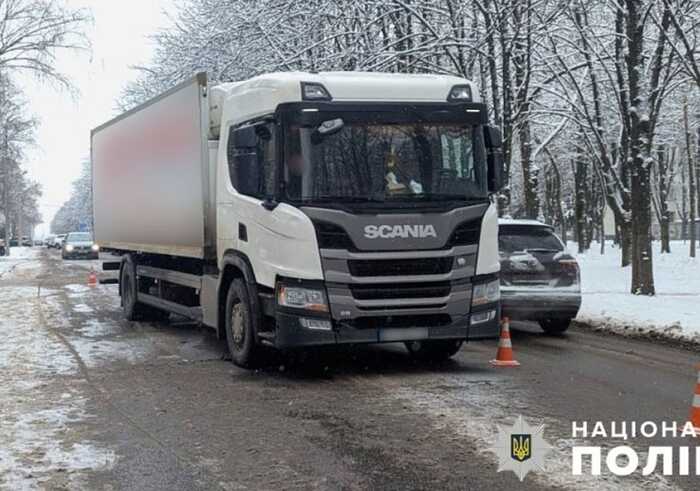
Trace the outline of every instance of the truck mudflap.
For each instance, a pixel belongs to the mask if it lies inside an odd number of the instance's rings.
[[[422,340],[454,339],[471,340],[497,337],[499,332],[499,313],[496,307],[495,314],[488,315],[488,320],[475,324],[471,324],[471,318],[477,316],[480,312],[474,312],[472,316],[468,316],[446,325],[434,326],[417,326],[407,325],[399,327],[389,327],[382,325],[339,323],[333,323],[332,329],[311,329],[303,327],[300,322],[301,317],[296,315],[277,312],[277,328],[275,344],[280,349],[310,346],[345,344],[365,344],[399,342]]]

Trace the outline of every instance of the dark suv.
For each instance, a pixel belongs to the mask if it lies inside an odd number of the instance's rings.
[[[577,314],[581,304],[580,281],[579,267],[574,257],[567,252],[565,246],[550,226],[533,220],[503,220],[499,220],[499,250],[501,266],[501,295],[502,315],[515,320],[527,320],[538,321],[543,330],[548,333],[561,333],[567,330],[571,321]]]

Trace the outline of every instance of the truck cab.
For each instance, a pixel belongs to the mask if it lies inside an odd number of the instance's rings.
[[[136,241],[101,241],[99,223],[94,224],[99,246],[123,254],[120,277],[126,312],[142,304],[145,310],[164,309],[197,317],[227,339],[234,363],[252,365],[262,344],[287,349],[338,344],[404,342],[411,353],[419,357],[442,358],[453,355],[465,340],[496,336],[499,323],[499,271],[497,211],[490,196],[499,189],[501,180],[500,133],[487,125],[487,110],[472,82],[451,76],[342,72],[311,73],[293,72],[263,75],[247,81],[207,87],[205,78],[197,77],[202,106],[200,118],[208,123],[203,132],[207,160],[202,164],[203,236],[200,258],[185,257],[179,266],[173,259],[188,252],[176,244],[160,251],[147,243],[139,246]],[[169,283],[193,288],[195,300],[183,301],[162,292]],[[96,189],[96,223],[100,214],[98,185]]]

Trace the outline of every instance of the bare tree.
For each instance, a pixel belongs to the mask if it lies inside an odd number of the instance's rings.
[[[40,76],[55,80],[65,85],[69,85],[69,80],[55,68],[56,51],[62,49],[77,49],[87,47],[87,42],[81,29],[89,17],[87,11],[81,9],[75,10],[68,9],[55,0],[0,0],[0,68],[5,74],[18,70],[28,70]]]

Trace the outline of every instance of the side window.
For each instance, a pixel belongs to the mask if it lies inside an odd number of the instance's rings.
[[[229,138],[227,144],[227,158],[229,169],[229,177],[233,186],[241,193],[261,199],[275,194],[275,170],[276,166],[275,141],[275,128],[274,123],[259,123],[247,127],[254,129],[254,141],[251,133],[250,146],[236,147],[233,138],[234,128],[229,129]],[[247,186],[244,187],[244,183],[238,183],[243,168]]]
[[[259,125],[256,129],[257,143],[256,147],[261,173],[260,171],[261,181],[260,198],[264,198],[275,195],[276,146],[275,143],[275,126],[272,122]]]

